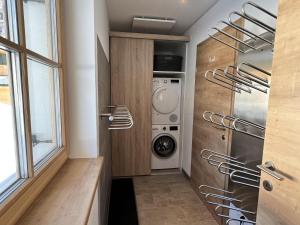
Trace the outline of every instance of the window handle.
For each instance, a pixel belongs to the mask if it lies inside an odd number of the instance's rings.
[[[258,165],[257,168],[258,168],[262,171],[266,173],[276,179],[280,181],[281,181],[285,178],[284,177],[276,172],[276,169],[274,163],[270,161],[268,161],[261,165]]]

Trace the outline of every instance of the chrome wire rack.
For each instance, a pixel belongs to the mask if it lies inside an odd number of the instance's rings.
[[[117,106],[108,106],[107,108],[111,109],[112,112],[110,113],[104,113],[100,114],[101,119],[106,118],[107,118],[110,124],[108,128],[110,130],[124,130],[132,128],[134,124],[132,115],[127,107],[128,106],[119,105]]]

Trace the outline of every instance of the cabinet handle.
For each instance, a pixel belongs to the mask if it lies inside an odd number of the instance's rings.
[[[266,173],[276,179],[280,181],[281,181],[285,178],[284,177],[276,172],[276,169],[274,163],[270,161],[268,161],[261,165],[258,165],[257,168],[258,168],[262,171]]]

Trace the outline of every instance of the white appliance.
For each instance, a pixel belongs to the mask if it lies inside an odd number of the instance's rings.
[[[180,124],[181,94],[181,78],[153,78],[153,82],[152,105],[152,124]]]
[[[171,169],[180,167],[180,126],[176,125],[152,125],[152,152],[151,169]]]

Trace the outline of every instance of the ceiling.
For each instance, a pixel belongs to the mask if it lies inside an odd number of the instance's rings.
[[[175,25],[168,34],[182,34],[200,17],[211,7],[219,0],[107,0],[108,10],[110,22],[110,27],[112,31],[123,31],[128,32],[132,31],[132,20],[134,16],[140,16],[160,18],[165,18],[174,19],[177,21]]]

